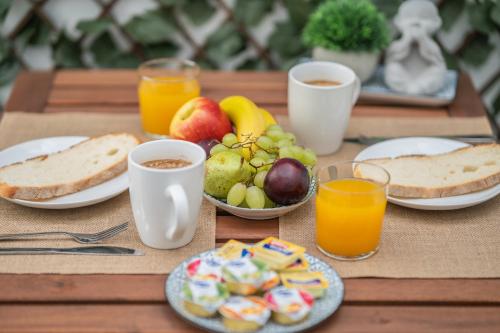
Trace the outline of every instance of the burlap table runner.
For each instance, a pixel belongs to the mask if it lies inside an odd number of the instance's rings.
[[[500,195],[490,201],[474,207],[451,211],[425,211],[410,209],[389,204],[386,214],[382,239],[379,252],[371,258],[360,262],[344,262],[331,259],[319,252],[315,245],[315,217],[314,200],[280,219],[279,229],[280,237],[306,247],[308,252],[319,257],[328,262],[344,277],[438,278],[485,278],[500,277]],[[352,118],[347,136],[366,135],[392,136],[405,135],[442,135],[491,134],[490,128],[485,118],[454,118],[416,119],[400,118],[396,119],[380,118]],[[327,165],[336,161],[353,159],[365,146],[347,143],[334,155],[319,158],[318,165]],[[281,117],[280,121],[287,126],[287,119]]]
[[[115,198],[93,206],[64,210],[46,210],[29,208],[16,205],[0,199],[0,234],[9,233],[63,230],[78,232],[96,232],[127,221],[129,222],[129,229],[114,238],[104,241],[108,245],[123,246],[139,249],[145,252],[145,256],[104,256],[50,255],[40,256],[32,255],[0,256],[0,273],[50,273],[83,274],[101,273],[110,274],[155,274],[168,273],[183,260],[195,254],[215,247],[215,208],[207,202],[203,203],[194,240],[187,246],[174,250],[157,250],[146,247],[141,242],[134,223],[127,192]],[[91,136],[114,132],[125,131],[140,135],[140,123],[137,115],[110,115],[77,113],[51,114],[6,113],[0,123],[0,149],[28,140],[45,137],[67,135],[84,135]],[[54,239],[7,242],[1,242],[0,247],[72,247],[81,245],[69,240]]]

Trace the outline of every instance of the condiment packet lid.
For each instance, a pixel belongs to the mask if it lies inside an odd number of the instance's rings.
[[[192,279],[222,281],[222,270],[223,262],[221,259],[214,257],[207,258],[198,258],[194,259],[187,264],[186,271],[187,276]]]
[[[229,280],[234,282],[247,283],[253,284],[258,287],[261,283],[262,274],[265,270],[265,264],[255,260],[246,257],[242,258],[231,260],[225,263],[223,267],[223,275],[224,279]]]
[[[212,280],[186,280],[183,286],[182,293],[183,298],[198,305],[211,312],[215,312],[225,301],[230,296],[226,286],[219,282]]]
[[[251,250],[251,246],[235,240],[230,240],[215,252],[217,256],[225,260],[231,260],[243,257],[251,257],[252,255]]]
[[[280,284],[280,279],[278,275],[275,271],[270,270],[264,272],[261,279],[262,283],[259,289],[263,291],[266,291],[271,289],[275,287]]]
[[[314,298],[308,291],[292,288],[281,286],[267,292],[264,298],[268,303],[271,309],[275,312],[281,313],[287,316],[293,320],[299,320],[305,316],[306,314],[310,312],[314,303]]]
[[[322,272],[303,272],[299,273],[281,273],[280,275],[281,281],[285,287],[291,288],[316,289],[327,289],[329,284],[327,279],[324,276]]]
[[[266,262],[271,268],[283,269],[291,264],[301,255],[305,252],[305,248],[289,242],[272,237],[268,237],[255,245],[252,249],[255,257]]]
[[[219,308],[219,311],[224,317],[233,319],[256,322],[261,325],[265,324],[269,318],[271,313],[264,298],[252,296],[248,297],[232,296]]]

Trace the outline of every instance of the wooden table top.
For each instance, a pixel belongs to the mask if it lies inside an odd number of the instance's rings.
[[[165,301],[164,290],[165,275],[25,275],[1,274],[0,279],[0,332],[200,332],[176,316]],[[339,311],[317,328],[317,332],[500,332],[500,279],[406,279],[350,278],[344,280],[346,289],[345,300]],[[137,77],[134,70],[67,70],[55,72],[24,72],[19,74],[5,111],[50,112],[82,111],[87,112],[138,112],[136,89]],[[201,79],[203,95],[217,99],[229,95],[241,94],[250,97],[258,104],[277,114],[286,114],[286,72],[203,72]],[[468,76],[461,74],[456,100],[447,107],[436,108],[368,105],[361,101],[353,110],[353,116],[380,116],[465,117],[484,116],[485,112],[478,94],[474,89]],[[252,222],[251,226],[243,219],[218,211],[216,232],[217,244],[232,238],[253,242],[278,233],[278,221]]]

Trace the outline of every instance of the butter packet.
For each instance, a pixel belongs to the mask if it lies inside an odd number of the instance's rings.
[[[278,272],[283,273],[290,273],[303,272],[307,272],[309,268],[309,263],[306,258],[304,254],[302,254],[295,262],[283,269]]]
[[[324,276],[322,272],[304,272],[300,273],[281,273],[280,278],[282,283],[284,287],[302,289],[307,291],[312,294],[316,298],[321,298],[324,294],[329,285],[327,280]]]
[[[250,246],[241,242],[234,240],[230,240],[216,251],[216,256],[225,260],[231,260],[240,258],[245,257],[251,257],[252,255]]]
[[[269,237],[255,245],[252,249],[255,258],[266,263],[269,268],[273,270],[281,270],[291,265],[305,252],[305,248],[283,240],[273,237]]]

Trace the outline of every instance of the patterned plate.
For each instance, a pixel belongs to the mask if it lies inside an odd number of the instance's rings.
[[[306,253],[306,257],[310,264],[310,271],[322,271],[329,282],[329,287],[323,297],[316,300],[312,311],[306,320],[294,325],[287,326],[281,325],[269,320],[268,323],[256,332],[261,333],[282,333],[303,332],[319,324],[333,314],[339,308],[344,296],[344,285],[339,275],[333,268],[323,261]],[[210,332],[219,332],[224,333],[229,332],[225,328],[220,317],[210,318],[202,318],[195,316],[184,309],[181,294],[182,285],[185,278],[185,271],[188,262],[195,258],[207,258],[214,255],[215,250],[211,250],[200,254],[188,259],[183,262],[173,270],[166,281],[165,289],[167,300],[172,307],[182,318],[198,327],[206,330]]]

